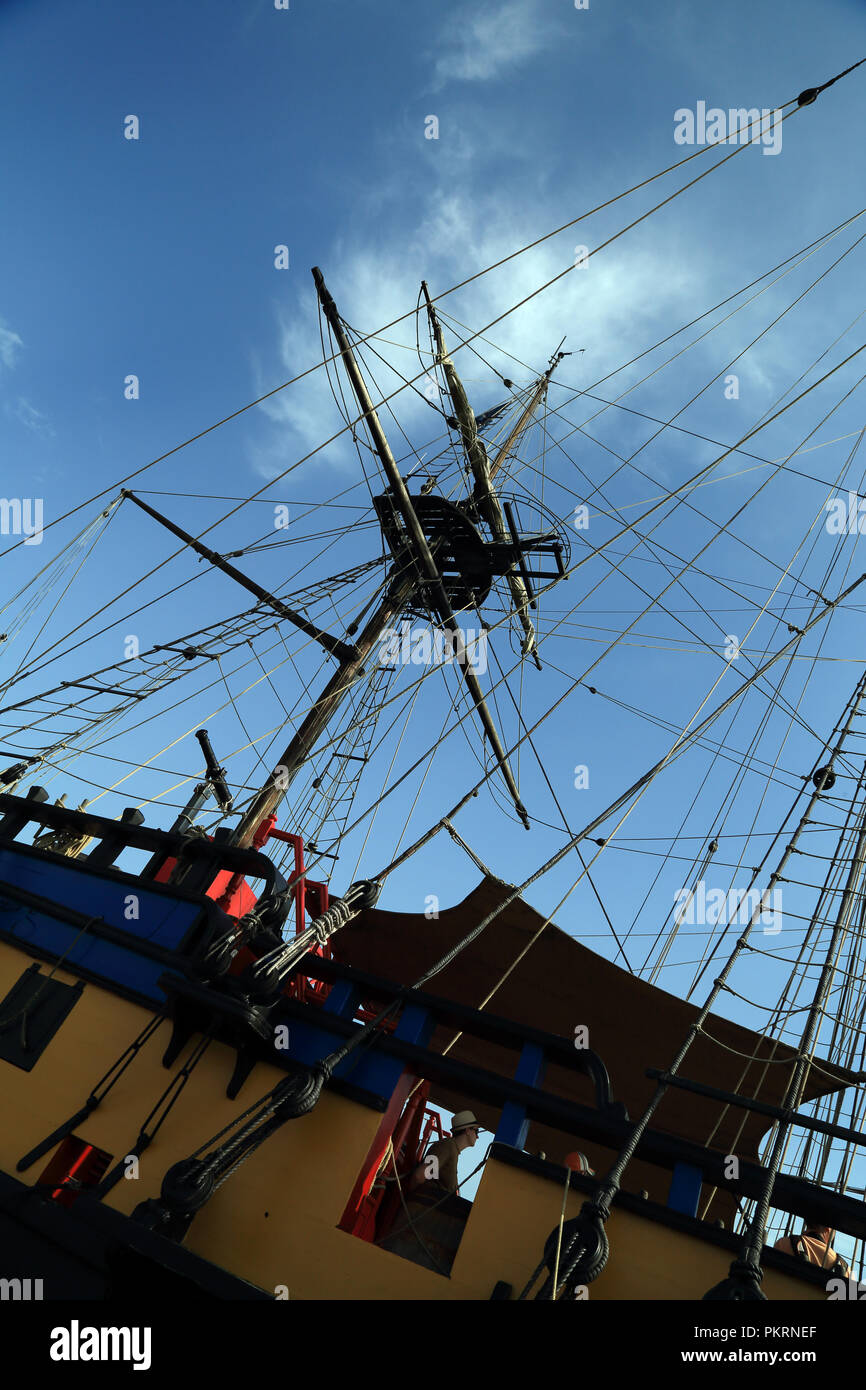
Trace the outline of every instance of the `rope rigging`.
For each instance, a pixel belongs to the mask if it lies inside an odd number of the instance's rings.
[[[813,388],[808,388],[811,389]],[[834,370],[835,370],[835,369],[834,368]],[[817,383],[816,382],[816,384],[817,384]]]
[[[608,207],[653,182],[657,179],[716,148],[716,144],[711,143],[696,150],[691,154],[628,189],[549,233],[539,238],[482,270],[475,273],[436,296],[437,301],[455,292],[495,269],[581,221]],[[303,372],[260,396],[153,460],[123,477],[113,486],[120,487],[131,481],[185,447],[210,433],[298,381],[325,366],[323,362],[318,362]],[[696,178],[687,183],[668,197],[594,249],[590,254],[595,254],[627,231],[650,216],[710,173],[714,172],[745,149],[748,145],[741,145]],[[793,108],[781,119],[786,120],[807,105],[812,104],[820,93],[861,64],[857,63],[819,87],[808,89],[809,101],[801,101],[803,93],[772,109],[784,110],[787,105]],[[575,267],[569,266],[566,270],[550,280],[493,320],[473,336],[477,338],[554,283]],[[58,524],[86,506],[90,505],[113,489],[109,487],[98,492],[48,525]],[[278,482],[290,472],[336,439],[343,431],[337,433],[270,482]],[[387,331],[398,323],[411,316],[414,311],[410,311],[377,330],[378,334]],[[264,486],[241,504],[246,504],[261,495],[265,490]],[[16,543],[0,553],[0,558],[18,547]],[[422,371],[414,380],[418,380],[426,374]],[[223,520],[234,514],[237,508],[225,516]],[[750,122],[747,127],[748,133],[755,122]],[[337,360],[336,355],[329,360]]]
[[[712,145],[693,153],[431,298],[429,351],[421,345],[421,295],[415,310],[366,335],[330,314],[323,295],[317,308],[322,360],[128,474],[122,493],[16,596],[15,632],[62,588],[1,693],[0,732],[10,758],[25,755],[6,780],[0,771],[0,791],[44,769],[49,777],[70,775],[101,796],[117,796],[133,776],[137,795],[162,812],[170,795],[195,779],[184,767],[185,756],[164,756],[188,738],[191,728],[174,736],[205,694],[221,722],[219,748],[245,740],[220,758],[229,768],[218,807],[195,825],[199,807],[186,817],[191,834],[212,835],[217,827],[227,842],[247,846],[269,792],[258,780],[284,765],[275,761],[287,727],[300,747],[297,779],[285,801],[286,826],[304,841],[313,858],[302,871],[290,848],[269,849],[279,867],[292,863],[285,894],[325,860],[334,861],[359,845],[357,875],[375,826],[388,861],[373,878],[357,879],[325,908],[309,908],[313,920],[299,935],[263,951],[245,969],[240,991],[272,1008],[308,951],[326,948],[334,934],[374,904],[385,882],[444,831],[475,869],[488,876],[507,845],[496,841],[499,825],[453,823],[483,788],[504,814],[542,835],[544,849],[532,859],[540,863],[411,986],[422,990],[466,951],[501,913],[546,875],[550,899],[559,898],[531,938],[503,969],[478,1007],[483,1011],[585,879],[605,941],[631,972],[656,983],[663,970],[692,970],[691,998],[738,923],[718,918],[707,931],[686,931],[689,911],[711,868],[731,870],[726,902],[761,838],[772,834],[759,828],[784,793],[796,792],[784,822],[768,842],[745,895],[751,895],[772,862],[775,868],[676,1057],[659,1077],[655,1096],[576,1221],[567,1221],[568,1172],[558,1223],[523,1297],[547,1268],[539,1298],[559,1299],[604,1270],[609,1250],[605,1224],[628,1164],[663,1098],[679,1079],[679,1069],[698,1036],[709,1048],[729,1047],[713,1034],[710,1010],[716,999],[734,1000],[727,1007],[755,1011],[761,1018],[761,1047],[740,1053],[742,1093],[756,1097],[772,1066],[790,1066],[782,1111],[769,1137],[759,1197],[742,1202],[740,1254],[728,1281],[709,1296],[759,1297],[761,1246],[770,1222],[775,1188],[784,1164],[832,1183],[840,1193],[858,1190],[852,1185],[864,1178],[853,1162],[866,1113],[866,1097],[821,1096],[813,1115],[828,1122],[795,1134],[791,1116],[800,1109],[812,1069],[837,1081],[836,1060],[861,1079],[866,1067],[866,770],[860,771],[855,721],[866,701],[865,675],[827,740],[816,734],[814,688],[809,685],[817,669],[846,680],[843,668],[818,663],[850,659],[837,653],[827,635],[843,609],[856,617],[862,606],[851,603],[866,576],[853,567],[856,540],[838,533],[827,543],[821,535],[826,506],[800,528],[794,481],[829,483],[789,466],[866,380],[862,376],[841,394],[866,346],[835,350],[860,316],[767,405],[767,391],[743,407],[751,424],[734,443],[712,439],[733,434],[726,426],[704,434],[677,423],[701,397],[744,360],[757,361],[770,333],[861,244],[865,232],[705,382],[696,346],[856,223],[864,209],[598,381],[630,379],[629,367],[716,311],[736,305],[613,400],[556,382],[567,395],[553,407],[546,396],[548,381],[524,363],[531,380],[515,383],[482,355],[488,331],[559,283],[574,265],[506,307],[504,299],[492,299],[481,330],[457,334],[455,352],[480,361],[495,380],[497,398],[462,412],[438,322],[453,332],[459,320],[441,310],[439,301],[675,170],[677,186],[588,252],[602,252],[742,152],[742,146],[696,165],[700,172],[683,170],[690,160],[701,158]],[[126,488],[155,466],[321,368],[342,427],[248,497],[211,496],[221,503],[238,503],[201,531],[198,513],[188,532],[163,517]],[[403,1001],[349,1015],[350,1036],[324,1058],[288,1073],[244,1111],[166,1174],[160,1200],[141,1203],[134,1216],[155,1229],[180,1240],[197,1211],[286,1121],[310,1113],[335,1071],[351,1055],[357,1060],[391,1024]],[[272,530],[232,551],[211,549],[201,541],[338,439],[352,440],[361,476],[335,496],[372,496],[377,504],[377,521],[366,506],[340,513],[354,519],[347,526],[332,525],[332,512],[325,530],[276,539]],[[228,618],[204,622],[215,611],[215,596],[185,587],[209,571],[205,564],[132,612],[193,598],[202,627],[74,680],[69,676],[74,654],[87,650],[89,666],[111,653],[94,645],[127,618],[94,630],[134,590],[136,602],[167,581],[167,566],[182,557],[172,575],[191,560],[189,549],[256,593],[258,603]],[[57,608],[80,557],[82,565],[123,500],[133,500],[182,539],[184,544],[104,604],[105,588],[99,590],[99,608],[57,641]],[[373,629],[373,616],[390,611],[394,624],[406,613],[431,637],[477,618],[485,641],[505,629],[514,661],[495,651],[473,686],[463,673],[429,661],[427,670],[399,673],[362,643]],[[616,760],[632,750],[615,748],[595,787],[591,814],[575,816],[562,795],[561,767],[582,754],[565,739],[601,739],[594,718],[600,703],[578,701],[559,711],[583,687],[625,717],[629,737],[648,739],[640,764],[648,769],[613,799],[604,779],[622,785]],[[437,541],[420,521],[423,499],[476,532],[487,555],[514,547],[483,592],[469,585],[470,603],[453,601],[454,587],[446,589],[441,537]],[[535,499],[542,524],[551,516],[553,535],[567,524],[569,497],[593,504],[593,533],[581,536],[558,575],[533,591],[522,561],[531,552],[519,507]],[[676,379],[683,355],[693,349],[687,399],[669,418],[658,418],[623,402],[667,366]],[[144,1121],[130,1154],[141,1155],[150,1143],[204,1056],[218,1026],[205,1027]],[[429,827],[429,803],[441,810],[441,789],[427,786],[433,755],[445,749],[460,773],[461,786],[468,775],[458,739],[450,738],[458,729],[478,763],[478,781]],[[654,876],[629,925],[621,921],[621,892],[614,907],[603,866],[596,865],[605,848],[633,854],[615,864],[645,867]],[[745,448],[761,430],[788,428],[794,411],[833,391],[828,410],[792,451],[770,460]],[[680,758],[683,814],[655,846],[639,832],[656,826],[644,797]],[[156,1015],[86,1099],[84,1107],[18,1164],[21,1169],[36,1159],[97,1106],[162,1022]],[[777,886],[792,892],[791,922],[803,922],[802,942],[758,943],[749,938]],[[421,720],[444,683],[450,703],[440,730],[420,758],[406,757],[403,741],[417,707]],[[765,543],[756,528],[759,497],[766,516],[771,482],[791,488],[798,530],[780,524]],[[396,418],[394,402],[422,397],[442,432],[417,449]],[[671,872],[682,872],[691,894],[648,933],[636,930],[653,913]],[[368,408],[346,396],[339,367],[346,364],[347,343],[371,382]],[[399,460],[377,445],[370,417],[388,412],[407,449]],[[738,668],[717,649],[732,621],[725,615],[747,614],[748,628],[736,656],[745,658]],[[856,441],[837,472],[836,490],[844,486],[865,431],[845,433],[849,420],[833,422],[839,437],[812,447]],[[671,682],[670,704],[659,700],[655,656],[661,650],[678,652],[668,665],[688,674]],[[337,697],[324,680],[333,681],[333,660],[349,664],[344,685],[335,692],[346,703],[315,726],[325,701]],[[781,106],[786,121],[860,63]],[[516,492],[506,511],[488,481],[492,459]],[[394,545],[383,518],[389,506],[396,516],[406,496],[402,527],[413,543]],[[609,624],[586,622],[597,611],[585,607],[607,585],[600,602],[634,602],[632,607],[603,609]],[[257,926],[277,930],[254,910],[239,922],[239,945],[251,940]],[[560,676],[567,688],[554,701],[552,676],[541,687],[526,655]],[[382,337],[414,314],[415,347]],[[757,479],[742,481],[748,467],[722,475],[719,470],[731,454],[754,462]],[[393,1143],[382,1163],[391,1162],[407,1222],[423,1246],[403,1193]],[[717,456],[700,468],[686,453],[694,440],[711,444]],[[817,738],[822,747],[811,774],[803,778],[801,748]],[[388,360],[386,346],[414,352],[420,369],[412,361],[405,373]],[[66,832],[36,833],[35,848],[61,851]],[[568,577],[580,590],[570,608],[550,591]],[[708,805],[714,803],[712,830],[702,836],[688,834]],[[528,812],[537,805],[523,787],[543,792],[548,819]],[[360,560],[374,530],[383,545],[376,559]],[[602,414],[613,432],[608,443],[588,426]],[[357,814],[361,772],[375,794]],[[122,1159],[100,1185],[103,1196],[122,1176]],[[144,762],[143,734],[166,745]],[[763,986],[785,980],[776,1002],[767,1003]],[[248,555],[257,579],[227,563]],[[576,657],[564,656],[566,638],[588,644]],[[747,691],[755,695],[756,722],[742,713]],[[586,683],[604,663],[605,693]],[[679,937],[701,936],[691,949],[675,949]],[[585,394],[596,412],[580,425]],[[325,567],[346,566],[322,581],[313,577]],[[527,416],[538,405],[537,433],[530,434]],[[816,891],[813,911],[802,909],[801,896]],[[725,559],[700,563],[713,544]],[[32,694],[38,675],[57,683]],[[406,781],[423,769],[413,800]],[[673,462],[661,460],[662,449],[674,439]],[[760,966],[762,985],[752,987],[748,972]],[[773,1054],[794,1039],[794,1057]],[[631,937],[652,942],[636,956]],[[714,1138],[729,1109],[727,1101],[707,1143]],[[634,812],[633,838],[619,835]],[[240,872],[231,876],[223,898],[230,898]],[[741,610],[722,609],[714,601],[742,603]],[[208,988],[218,976],[217,943]],[[89,504],[81,503],[51,525],[70,518]],[[723,496],[697,489],[725,485]],[[807,803],[792,833],[788,821]],[[642,647],[641,668],[628,648]],[[746,983],[732,974],[746,964]],[[698,667],[699,693],[689,683]],[[425,742],[439,721],[430,717]],[[576,435],[573,459],[565,443]],[[715,695],[725,678],[729,695]],[[676,481],[687,466],[692,472],[683,482]],[[714,668],[704,681],[708,655]]]

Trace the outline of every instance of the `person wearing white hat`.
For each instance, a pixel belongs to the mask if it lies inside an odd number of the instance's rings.
[[[458,1185],[458,1160],[460,1152],[476,1143],[481,1128],[471,1110],[464,1110],[453,1115],[451,1137],[440,1140],[432,1146],[412,1174],[410,1189],[415,1189],[425,1184],[437,1184],[443,1189],[452,1193],[456,1192]]]

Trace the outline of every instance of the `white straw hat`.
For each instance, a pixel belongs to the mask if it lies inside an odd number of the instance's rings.
[[[452,1135],[456,1135],[459,1132],[467,1128],[472,1127],[481,1128],[476,1119],[475,1115],[470,1110],[464,1110],[454,1114],[452,1121]]]

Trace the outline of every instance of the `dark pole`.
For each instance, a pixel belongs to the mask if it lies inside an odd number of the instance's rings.
[[[365,419],[372,441],[388,479],[390,491],[401,514],[419,563],[429,581],[427,586],[434,598],[441,620],[456,635],[461,633],[452,609],[440,573],[416,514],[405,484],[390,448],[354,356],[334,301],[325,284],[321,270],[316,266],[312,271],[323,311],[338,343],[343,361]],[[497,731],[488,711],[481,687],[473,671],[461,663],[462,674],[478,711],[492,750],[524,826],[529,830],[529,821]]]

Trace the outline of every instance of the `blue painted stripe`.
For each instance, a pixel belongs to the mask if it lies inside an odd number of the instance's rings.
[[[677,1162],[673,1170],[667,1205],[670,1209],[692,1216],[697,1215],[703,1175],[699,1168],[682,1162]]]
[[[97,917],[134,937],[149,941],[170,950],[178,949],[190,929],[202,913],[202,906],[155,892],[141,884],[115,881],[58,864],[19,855],[10,850],[0,850],[0,879],[90,917]],[[31,911],[13,903],[16,910]]]
[[[495,1141],[523,1150],[527,1140],[530,1122],[526,1115],[525,1105],[510,1101],[504,1105],[495,1136]],[[542,1048],[536,1044],[526,1043],[522,1050],[514,1079],[521,1084],[534,1087],[540,1086],[543,1079],[545,1067],[545,1058]]]
[[[63,957],[64,966],[78,966],[106,980],[136,991],[158,1003],[164,1002],[164,994],[155,981],[166,971],[166,963],[143,956],[132,947],[128,949],[84,933],[80,934],[80,929],[30,909],[11,904],[12,910],[0,912],[0,925],[19,939],[37,945],[40,949]]]

